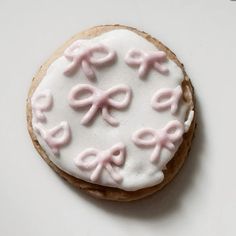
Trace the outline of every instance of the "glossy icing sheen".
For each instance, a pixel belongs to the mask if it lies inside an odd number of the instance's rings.
[[[184,78],[182,71],[173,61],[166,59],[165,53],[157,50],[154,45],[135,33],[124,29],[119,29],[108,32],[89,40],[80,40],[72,44],[69,48],[65,50],[65,54],[52,63],[48,69],[47,73],[37,88],[33,97],[39,96],[44,91],[50,91],[53,97],[53,108],[48,109],[45,104],[48,100],[47,94],[42,103],[46,106],[40,107],[39,112],[46,116],[46,122],[39,123],[36,119],[36,114],[33,109],[33,126],[38,140],[52,162],[67,173],[86,181],[102,185],[115,187],[131,191],[155,185],[161,182],[164,177],[162,171],[173,156],[181,142],[183,132],[188,130],[193,118],[193,112],[189,114],[187,121],[185,121],[190,106],[181,99],[182,92],[179,86]],[[45,139],[45,131],[57,143]],[[68,127],[59,126],[63,121],[68,122]],[[61,127],[60,135],[55,131]],[[35,102],[32,98],[32,108]]]

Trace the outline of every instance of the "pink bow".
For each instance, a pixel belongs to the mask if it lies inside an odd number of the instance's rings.
[[[168,71],[168,69],[162,65],[160,64],[166,60],[166,53],[162,51],[159,51],[145,52],[141,50],[137,49],[133,49],[129,51],[128,52],[125,58],[125,62],[130,66],[139,67],[138,72],[140,78],[144,78],[147,74],[150,69],[152,68],[157,71],[163,74],[166,74]]]
[[[46,122],[46,117],[44,113],[45,111],[49,111],[52,107],[53,103],[53,98],[50,90],[45,90],[39,93],[38,93],[32,97],[32,110],[34,114],[36,121],[42,122]]]
[[[125,156],[125,148],[124,144],[120,143],[118,143],[110,148],[102,151],[94,148],[89,148],[84,151],[77,156],[74,161],[76,166],[82,169],[87,170],[93,170],[92,175],[91,173],[90,180],[93,181],[97,181],[99,178],[101,174],[103,169],[106,169],[114,181],[119,182],[123,181],[122,180],[122,176],[118,173],[117,173],[113,167],[113,165],[117,166],[121,166],[124,162]],[[95,157],[95,159],[91,159],[91,157]]]
[[[175,89],[163,88],[157,91],[152,98],[151,103],[152,107],[158,111],[164,110],[170,108],[172,114],[175,114],[178,108],[178,106],[180,99],[182,95],[182,90],[181,86],[177,86]]]
[[[120,109],[127,107],[130,102],[131,98],[131,90],[128,86],[124,85],[119,85],[104,91],[93,86],[88,84],[80,84],[73,87],[69,93],[68,98],[70,106],[75,109],[84,107],[92,105],[88,111],[81,120],[81,124],[87,124],[95,115],[100,108],[102,111],[102,115],[103,119],[111,125],[116,126],[120,123],[116,119],[109,114],[109,108]],[[120,101],[116,101],[111,97],[120,93],[124,93],[125,95],[124,99]],[[89,92],[91,95],[83,99],[79,98],[80,95],[84,95]]]
[[[69,143],[71,139],[71,131],[68,122],[64,121],[58,125],[52,128],[53,129],[45,130],[40,124],[36,124],[35,123],[34,128],[39,135],[41,135],[41,136],[50,148],[55,155],[59,155],[59,149]]]
[[[70,47],[65,50],[64,55],[68,60],[72,61],[66,69],[64,73],[67,75],[73,74],[80,66],[87,78],[92,79],[96,78],[95,72],[93,68],[93,66],[97,67],[102,66],[104,66],[111,62],[115,60],[116,54],[115,52],[104,45],[100,44],[96,44],[92,46],[88,47],[81,48],[82,43],[84,42],[79,40],[79,41],[74,42]],[[99,55],[99,54],[103,54],[104,56],[95,56],[96,52]]]
[[[182,136],[184,132],[184,128],[182,123],[181,123],[177,120],[172,120],[163,128],[159,130],[151,129],[153,128],[144,128],[135,132],[132,137],[133,142],[138,146],[142,148],[145,148],[154,147],[154,149],[150,157],[150,161],[152,162],[156,162],[160,157],[162,147],[163,148],[165,148],[172,152],[176,149],[174,143],[179,142],[182,140]]]

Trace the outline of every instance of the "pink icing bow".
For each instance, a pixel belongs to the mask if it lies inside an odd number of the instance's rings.
[[[166,60],[166,53],[162,51],[159,51],[145,52],[141,50],[137,49],[133,49],[129,51],[128,52],[125,58],[125,62],[130,66],[139,67],[138,72],[140,78],[144,78],[147,74],[150,69],[152,68],[157,71],[163,74],[166,74],[168,71],[168,69],[162,65],[160,64]]]
[[[128,86],[124,85],[119,85],[111,88],[106,91],[104,91],[93,86],[88,84],[80,84],[73,87],[69,93],[68,98],[70,106],[75,109],[84,107],[91,106],[87,113],[84,116],[81,121],[81,124],[86,124],[91,121],[91,120],[95,115],[100,108],[102,111],[102,115],[103,119],[111,125],[116,126],[120,123],[116,119],[109,114],[109,108],[120,109],[127,107],[130,102],[131,98],[131,90]],[[120,101],[116,101],[111,97],[120,93],[124,93],[125,95],[124,99]],[[78,97],[87,93],[92,94],[88,97],[82,99]]]
[[[71,61],[71,62],[64,72],[64,74],[69,75],[73,74],[80,66],[87,78],[92,79],[96,78],[96,75],[93,66],[95,67],[104,66],[111,62],[115,60],[116,55],[115,51],[112,50],[102,44],[96,44],[89,47],[81,48],[83,41],[76,41],[69,47],[65,50],[64,55],[67,59]],[[103,54],[105,56],[95,57],[94,55],[95,53],[99,54]]]
[[[175,89],[167,88],[163,88],[157,91],[154,95],[151,100],[151,104],[154,109],[158,111],[161,111],[170,108],[172,114],[175,114],[178,108],[178,106],[180,99],[182,95],[182,90],[181,86],[177,86]]]
[[[50,148],[55,155],[59,155],[59,149],[69,143],[71,139],[71,131],[68,122],[64,121],[63,120],[60,124],[52,128],[53,129],[45,130],[40,124],[36,124],[35,123],[34,128],[39,135],[41,135],[41,136]]]
[[[152,162],[156,162],[160,157],[162,147],[163,148],[165,148],[172,152],[176,149],[174,143],[179,142],[182,140],[182,136],[184,132],[184,128],[182,123],[177,120],[172,120],[163,128],[159,130],[157,130],[150,128],[144,128],[135,132],[132,137],[133,142],[138,146],[142,148],[145,148],[154,147],[154,149],[150,157],[150,161]]]
[[[97,181],[99,178],[101,174],[103,169],[106,169],[109,174],[113,180],[117,182],[121,182],[123,178],[122,177],[113,167],[113,165],[117,166],[121,166],[124,162],[125,156],[125,148],[124,144],[120,143],[118,143],[110,148],[102,151],[94,148],[89,148],[84,151],[77,156],[74,161],[76,166],[82,169],[87,170],[93,170],[92,175],[91,173],[90,180],[93,181]],[[95,159],[91,159],[91,157],[95,157]]]
[[[32,110],[34,114],[36,121],[42,122],[46,122],[46,117],[44,113],[45,111],[49,111],[52,107],[53,103],[53,98],[51,93],[50,90],[45,90],[41,92],[36,94],[32,97]]]

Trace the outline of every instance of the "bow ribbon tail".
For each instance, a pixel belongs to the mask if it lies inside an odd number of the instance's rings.
[[[91,79],[91,80],[96,78],[95,72],[94,71],[90,63],[88,63],[90,62],[86,60],[82,60],[81,67],[82,65],[82,69],[87,78]]]
[[[75,73],[78,62],[76,59],[73,59],[69,65],[67,67],[64,72],[64,74],[68,76],[74,74]]]
[[[143,61],[140,65],[139,69],[138,70],[139,75],[142,79],[143,78],[147,75],[148,68],[148,64],[144,62]]]
[[[98,164],[93,172],[90,177],[90,180],[93,181],[97,181],[100,175],[103,168],[103,165],[100,163],[98,163]]]
[[[167,141],[165,144],[165,147],[170,151],[174,151],[175,150],[175,146],[171,141]]]
[[[152,153],[151,152],[150,161],[153,163],[157,161],[159,161],[160,157],[161,150],[161,146],[158,144],[157,144],[154,149]]]
[[[108,110],[107,106],[104,106],[102,109],[102,113],[103,119],[109,123],[111,125],[115,126],[119,125],[119,123],[114,117],[110,115]]]
[[[106,166],[106,168],[111,177],[117,182],[121,182],[123,178],[122,177],[120,174],[116,172],[110,163],[107,163]]]
[[[98,109],[99,108],[95,105],[92,105],[90,109],[88,111],[84,116],[81,121],[81,124],[84,124],[82,125],[86,124],[91,121],[91,120],[95,115]]]
[[[178,104],[175,102],[173,102],[170,108],[171,110],[171,114],[175,114],[177,112],[178,108]]]

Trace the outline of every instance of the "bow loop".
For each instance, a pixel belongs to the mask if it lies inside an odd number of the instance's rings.
[[[172,120],[174,121],[171,121],[163,128],[164,134],[165,132],[168,138],[171,142],[177,142],[182,136],[184,131],[184,127],[183,124],[176,120]]]
[[[92,170],[96,166],[98,162],[97,158],[91,160],[91,158],[97,157],[99,150],[92,148],[88,148],[83,152],[78,155],[78,156],[75,160],[75,164],[80,168],[86,170]]]
[[[131,91],[129,87],[125,85],[118,85],[112,88],[107,91],[108,99],[107,101],[108,103],[111,107],[115,107],[116,109],[120,109],[125,108],[129,104],[131,97]],[[117,101],[112,97],[118,94],[124,94],[125,96],[122,100],[118,101]]]
[[[69,46],[64,52],[64,56],[69,60],[73,60],[76,56],[80,56],[78,55],[80,54],[82,49],[81,50],[81,45],[83,45],[84,41],[85,40],[78,40],[76,41]]]
[[[135,49],[128,51],[128,52],[125,58],[125,61],[128,65],[133,66],[138,66],[143,62],[144,54],[141,50],[136,50]]]
[[[112,50],[105,46],[101,44],[94,45],[96,46],[91,47],[90,53],[90,57],[88,59],[91,64],[95,66],[103,66],[105,64],[113,62],[116,57],[116,55],[115,51]],[[99,54],[101,54],[100,57],[96,57],[95,55],[96,53]]]
[[[96,76],[94,71],[90,64],[88,59],[85,60],[85,58],[87,58],[86,56],[83,61],[82,59],[81,62],[81,67],[84,73],[87,77],[87,78],[92,79],[94,79]]]
[[[153,96],[151,100],[151,105],[155,110],[160,111],[165,110],[170,108],[172,114],[174,114],[177,112],[180,99],[182,95],[182,90],[181,86],[177,86],[175,89],[167,88],[163,88],[157,91]]]
[[[70,106],[74,108],[78,108],[90,105],[92,104],[94,99],[93,100],[93,95],[94,95],[96,91],[94,87],[90,85],[86,84],[81,84],[73,87],[69,93],[68,98]],[[88,96],[84,98],[80,98],[84,95],[88,95]]]
[[[111,159],[114,164],[118,166],[122,165],[123,161],[124,163],[125,151],[125,145],[123,143],[119,143],[110,148],[111,152]]]
[[[146,129],[141,129],[135,132],[133,136],[133,140],[138,146],[145,147],[151,147],[155,146],[157,141],[156,134],[156,130],[155,130],[151,128],[144,128]]]

